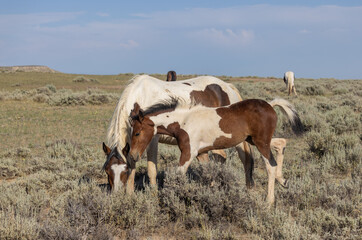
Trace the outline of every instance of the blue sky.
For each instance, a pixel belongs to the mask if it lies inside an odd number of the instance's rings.
[[[227,0],[141,1],[73,1],[68,0],[56,1],[0,0],[0,66],[23,65],[46,65],[54,69],[68,73],[97,74],[140,73],[165,73],[170,70],[174,70],[179,74],[198,74],[240,76],[268,76],[281,77],[285,71],[293,70],[297,77],[314,78],[362,79],[362,1],[325,1],[321,0],[271,1],[248,0],[244,1]]]

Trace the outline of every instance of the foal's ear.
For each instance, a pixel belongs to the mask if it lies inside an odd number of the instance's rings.
[[[103,141],[103,151],[106,152],[104,153],[108,155],[111,151],[111,150]]]
[[[122,152],[125,157],[127,157],[128,154],[130,150],[130,147],[128,143],[127,142],[125,146],[122,150]]]
[[[144,120],[144,114],[142,110],[140,110],[138,116],[139,116],[139,120],[142,121]]]
[[[140,107],[138,103],[136,103],[138,102],[134,103],[134,107],[132,111],[136,116],[139,112],[140,110]]]
[[[130,114],[130,118],[133,119],[139,114],[140,108],[139,104],[136,102],[135,104],[134,102],[134,107],[131,111]]]

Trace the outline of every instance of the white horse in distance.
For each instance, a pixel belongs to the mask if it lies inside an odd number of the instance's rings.
[[[294,83],[295,77],[294,72],[290,71],[289,71],[284,74],[284,81],[287,87],[288,91],[288,95],[291,95],[292,91],[297,97],[297,95],[296,89]]]

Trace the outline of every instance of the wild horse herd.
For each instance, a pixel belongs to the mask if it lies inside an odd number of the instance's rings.
[[[139,75],[131,79],[120,98],[111,119],[107,133],[108,146],[103,142],[103,149],[107,158],[103,168],[108,176],[108,181],[112,191],[122,189],[130,195],[134,190],[134,182],[137,162],[146,150],[147,156],[147,170],[151,185],[156,185],[158,143],[178,145],[181,152],[178,169],[181,174],[185,174],[195,156],[201,162],[209,161],[208,151],[211,151],[215,159],[223,162],[227,157],[224,149],[235,147],[243,164],[246,178],[246,185],[250,188],[254,187],[253,174],[254,161],[249,144],[254,145],[260,153],[265,163],[268,176],[268,183],[267,200],[270,205],[274,202],[274,184],[276,179],[284,187],[288,187],[288,182],[283,177],[282,169],[286,140],[282,138],[273,138],[278,118],[274,109],[277,105],[287,118],[293,131],[297,135],[301,134],[304,129],[298,114],[292,105],[288,101],[279,98],[269,102],[259,99],[249,99],[243,101],[236,87],[215,77],[209,76],[202,76],[176,82],[176,74],[173,70],[167,74],[167,80],[163,81],[147,75]],[[289,94],[293,93],[296,95],[293,72],[286,72],[284,78]],[[272,149],[276,150],[276,159],[272,153]]]

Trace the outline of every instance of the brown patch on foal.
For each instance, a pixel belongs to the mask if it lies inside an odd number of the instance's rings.
[[[159,134],[165,134],[176,138],[178,143],[178,145],[181,151],[180,161],[179,162],[180,166],[182,166],[189,160],[191,156],[190,149],[190,142],[188,133],[182,129],[181,128],[179,123],[177,122],[173,122],[175,123],[169,124],[166,129],[166,127],[162,126],[157,127],[157,130]],[[171,131],[174,134],[170,134]]]
[[[256,145],[261,154],[269,160],[272,166],[276,165],[276,163],[270,152],[270,142],[276,126],[277,116],[273,108],[265,101],[254,99],[246,100],[231,105],[227,107],[223,107],[216,109],[217,114],[221,117],[219,124],[220,129],[224,132],[232,134],[231,138],[229,138],[222,136],[216,139],[213,146],[217,148],[226,147],[231,147],[232,145],[236,145],[242,141],[247,140],[250,144]],[[265,131],[260,131],[260,129],[265,129]],[[259,117],[263,115],[263,118]]]
[[[208,107],[214,107],[225,106],[230,104],[230,100],[226,92],[224,92],[220,86],[216,84],[209,84],[211,85],[207,85],[204,91],[192,91],[190,94],[190,98],[194,100],[196,103],[200,103],[205,106]]]

